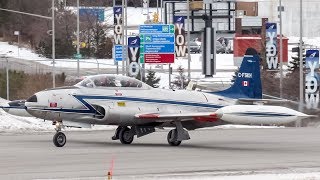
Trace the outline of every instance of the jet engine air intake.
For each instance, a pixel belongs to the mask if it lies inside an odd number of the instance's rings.
[[[103,119],[105,117],[106,113],[105,108],[101,106],[97,105],[92,105],[96,112],[95,117],[99,119]]]

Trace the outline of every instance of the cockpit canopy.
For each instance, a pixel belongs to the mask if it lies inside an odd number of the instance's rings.
[[[150,88],[150,86],[136,79],[125,76],[116,75],[102,74],[104,75],[100,75],[90,76],[88,77],[76,84],[76,86],[91,88],[102,87],[121,87],[140,88]]]

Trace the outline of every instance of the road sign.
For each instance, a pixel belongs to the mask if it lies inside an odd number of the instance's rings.
[[[92,17],[96,17],[99,22],[104,22],[105,18],[105,9],[103,8],[80,8],[79,11],[79,15],[83,17],[92,16]]]
[[[74,58],[77,59],[81,59],[82,57],[82,55],[80,54],[74,54]]]
[[[174,62],[175,42],[175,36],[174,32],[175,28],[174,25],[170,24],[151,24],[149,25],[141,25],[139,29],[140,31],[140,63],[172,63]]]
[[[148,25],[140,25],[140,26],[139,30],[140,34],[147,34],[154,33],[152,34],[169,33],[174,33],[175,28],[173,24],[152,24]]]
[[[144,54],[144,58],[147,64],[148,63],[173,63],[175,57],[174,54],[170,53],[171,54],[160,54],[156,53],[158,54]]]
[[[139,36],[135,36],[137,37],[129,37],[128,40],[128,50],[129,68],[129,75],[133,76],[137,76],[140,70],[140,67],[138,63],[139,58],[140,44],[140,40]]]
[[[170,33],[171,34],[144,34],[140,36],[141,42],[146,43],[174,43],[175,41],[175,39],[174,34]]]
[[[123,46],[121,45],[116,45],[114,46],[115,56],[115,61],[122,61],[123,59],[123,55],[122,50],[123,52]]]
[[[144,49],[144,53],[174,53],[174,43],[170,43],[172,44],[144,44],[143,49]]]

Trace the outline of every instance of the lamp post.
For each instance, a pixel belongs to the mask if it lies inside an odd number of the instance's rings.
[[[187,0],[187,13],[188,29],[187,34],[188,50],[188,80],[191,81],[191,72],[190,68],[191,69],[190,65],[191,61],[190,48],[190,28],[191,30],[190,25],[190,9],[189,0]]]
[[[52,11],[52,60],[53,66],[52,68],[53,88],[55,88],[55,22],[54,18],[55,14],[54,6],[55,8],[54,4],[54,0],[52,0],[52,9],[51,7]]]
[[[80,32],[79,28],[80,30],[79,25],[79,0],[77,0],[77,57],[76,55],[77,61],[77,77],[80,77],[80,60],[79,62],[80,56],[79,58],[80,54],[80,39],[79,30]]]
[[[303,79],[303,51],[302,53],[303,46],[302,37],[303,33],[302,22],[303,24],[302,17],[303,10],[302,7],[302,0],[300,0],[300,36],[299,47],[300,55],[299,60],[300,58],[299,67],[299,74],[300,78],[299,85],[300,83],[299,100],[299,111],[301,112],[303,109],[303,103],[304,99],[303,92],[304,85],[303,84],[304,80]],[[296,122],[296,126],[299,127],[301,126],[301,120],[299,120]]]
[[[283,49],[283,43],[282,45],[283,41],[282,28],[282,13],[283,9],[282,4],[282,0],[279,0],[279,5],[278,12],[279,10],[279,15],[280,23],[279,21],[280,29],[280,52],[279,53],[280,57],[280,98],[283,98],[283,51],[282,53]]]

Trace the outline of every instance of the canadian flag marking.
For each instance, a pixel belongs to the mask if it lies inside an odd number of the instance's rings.
[[[243,81],[242,84],[242,86],[248,87],[249,86],[249,82],[247,81]]]

